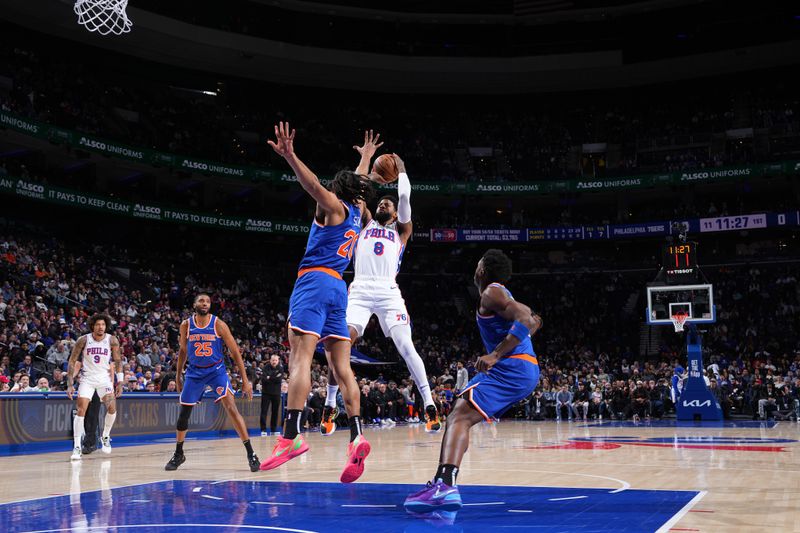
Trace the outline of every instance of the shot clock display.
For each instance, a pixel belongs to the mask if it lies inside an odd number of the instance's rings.
[[[664,246],[662,265],[666,273],[668,282],[681,281],[687,281],[696,280],[698,268],[697,261],[697,242],[686,242],[684,243],[675,243]]]

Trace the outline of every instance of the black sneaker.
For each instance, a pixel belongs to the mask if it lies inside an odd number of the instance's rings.
[[[320,433],[324,436],[330,436],[336,431],[336,422],[339,412],[337,407],[324,406],[321,423],[319,429]]]
[[[90,454],[97,449],[96,446],[83,446],[82,449],[82,454],[84,455],[88,455]]]
[[[259,471],[260,465],[260,460],[256,454],[249,455],[248,460],[248,461],[251,472],[255,472]]]
[[[186,459],[184,454],[175,453],[168,463],[167,463],[164,470],[171,471],[177,470],[180,465],[184,463]]]
[[[427,406],[425,414],[426,422],[425,431],[429,433],[433,433],[438,432],[441,428],[441,424],[437,410],[435,406]]]

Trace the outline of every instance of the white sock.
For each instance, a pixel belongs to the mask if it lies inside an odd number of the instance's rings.
[[[336,407],[336,397],[339,389],[338,385],[332,385],[328,384],[327,387],[327,398],[326,396],[325,406],[330,407]]]
[[[116,413],[113,414],[107,413],[104,419],[103,438],[109,437],[112,428],[116,418]]]
[[[434,405],[429,383],[427,377],[425,367],[421,357],[416,350],[413,343],[411,335],[411,329],[409,325],[399,325],[394,327],[390,331],[390,335],[393,340],[398,351],[405,361],[413,379],[422,395],[425,407]]]
[[[74,443],[74,447],[81,448],[82,439],[84,432],[84,416],[76,416],[73,421]]]

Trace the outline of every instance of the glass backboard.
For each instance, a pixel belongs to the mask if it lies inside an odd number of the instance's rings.
[[[647,323],[652,325],[665,324],[673,324],[672,316],[678,313],[683,313],[687,315],[686,322],[699,323],[712,323],[716,321],[716,316],[713,298],[713,288],[711,284],[702,284],[698,285],[679,285],[647,286]]]

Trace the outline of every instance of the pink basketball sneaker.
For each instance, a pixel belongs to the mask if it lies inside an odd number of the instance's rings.
[[[353,442],[349,443],[347,451],[348,455],[348,462],[341,475],[340,481],[344,483],[350,483],[355,481],[364,473],[364,461],[369,454],[371,449],[370,444],[363,435],[359,435]]]
[[[309,448],[302,435],[298,435],[293,439],[287,439],[283,437],[278,437],[277,441],[272,451],[271,457],[261,463],[260,470],[271,470],[283,464],[293,458],[305,453]]]

